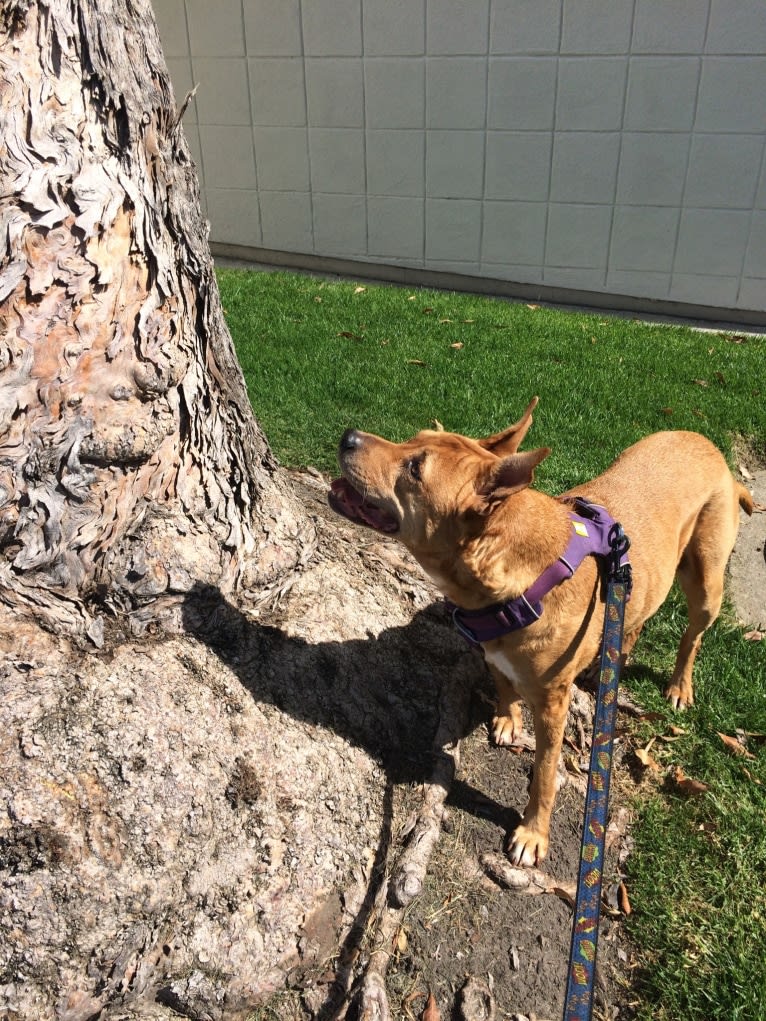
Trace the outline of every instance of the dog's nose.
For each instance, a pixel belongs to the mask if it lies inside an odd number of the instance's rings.
[[[362,436],[356,429],[347,429],[342,436],[340,441],[339,448],[341,453],[351,452],[358,449],[362,444]]]

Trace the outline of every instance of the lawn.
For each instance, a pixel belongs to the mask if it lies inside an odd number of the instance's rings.
[[[532,395],[541,399],[527,444],[549,445],[554,451],[537,472],[537,485],[553,493],[585,480],[604,468],[620,450],[649,432],[670,428],[699,430],[731,457],[745,448],[766,461],[766,378],[764,338],[655,325],[601,314],[585,314],[451,293],[330,281],[294,274],[226,270],[218,273],[223,303],[256,414],[277,456],[286,464],[334,471],[337,439],[348,425],[402,440],[437,419],[448,429],[475,435],[494,432],[518,418]],[[634,791],[637,818],[628,881],[634,911],[627,923],[641,965],[632,978],[638,1018],[665,1021],[753,1020],[766,1018],[766,966],[763,947],[766,894],[766,645],[745,639],[728,609],[706,638],[695,671],[697,705],[684,715],[674,714],[658,694],[658,677],[669,673],[684,624],[684,603],[676,593],[645,629],[626,681],[649,714],[624,738],[634,748],[650,748],[652,762]],[[748,757],[732,754],[718,734],[734,735],[747,731]],[[677,767],[699,786],[677,784]]]

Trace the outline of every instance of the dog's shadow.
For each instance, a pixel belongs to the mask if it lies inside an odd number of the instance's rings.
[[[183,607],[184,629],[206,644],[235,673],[256,704],[275,706],[296,720],[325,728],[368,753],[385,771],[383,809],[373,876],[382,877],[393,838],[394,786],[417,785],[430,781],[439,749],[434,746],[438,731],[444,732],[444,687],[458,666],[468,688],[449,737],[456,741],[487,720],[489,709],[486,698],[471,698],[473,690],[486,690],[487,673],[481,659],[454,630],[446,610],[440,602],[415,613],[410,623],[365,638],[315,643],[287,634],[276,625],[257,622],[234,606],[215,588],[199,585],[188,595]],[[448,802],[509,832],[520,822],[520,815],[456,777],[452,783]],[[351,958],[371,915],[376,891],[372,882],[339,956]],[[333,1007],[332,996],[318,1016],[330,1016]]]
[[[212,587],[198,586],[186,599],[183,609],[184,629],[206,644],[236,675],[256,703],[275,706],[296,720],[325,728],[361,748],[384,767],[387,778],[394,783],[422,783],[430,777],[433,763],[433,743],[440,720],[439,706],[443,682],[461,657],[470,656],[475,662],[473,673],[477,681],[483,674],[484,666],[452,629],[445,609],[438,603],[415,613],[410,623],[358,640],[312,642],[286,633],[274,623],[260,623],[239,610]],[[475,712],[456,738],[464,736],[477,722]]]

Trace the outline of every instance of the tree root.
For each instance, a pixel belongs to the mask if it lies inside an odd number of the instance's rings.
[[[477,663],[472,654],[465,654],[444,683],[440,703],[440,723],[434,742],[435,764],[430,780],[425,786],[423,802],[389,884],[384,882],[376,900],[376,914],[379,920],[375,938],[375,944],[359,989],[359,1017],[365,1021],[391,1021],[385,985],[386,974],[407,905],[422,891],[429,861],[440,835],[445,803],[459,762],[459,740],[465,730],[470,692],[476,676]]]
[[[481,857],[481,864],[492,879],[516,893],[531,895],[552,893],[573,904],[576,893],[576,883],[561,881],[535,868],[513,866],[504,855],[488,853]]]

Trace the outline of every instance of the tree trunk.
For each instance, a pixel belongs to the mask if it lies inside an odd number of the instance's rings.
[[[128,620],[136,632],[202,581],[225,592],[239,588],[261,598],[279,588],[312,545],[311,525],[293,501],[253,420],[243,380],[221,312],[194,170],[180,122],[148,0],[7,0],[0,14],[0,92],[2,215],[5,248],[0,277],[0,382],[0,507],[1,521],[0,600],[60,631],[84,631],[100,645],[105,613]]]
[[[353,526],[325,521],[323,486],[305,486],[299,502],[255,424],[220,306],[191,163],[148,0],[5,0],[0,6],[0,165],[4,248],[0,272],[0,650],[0,1016],[19,1021],[120,1021],[182,1015],[199,1019],[244,1018],[273,991],[299,984],[306,1012],[327,1018],[345,1000],[380,893],[400,795],[429,778],[433,734],[456,736],[439,714],[441,682],[470,675],[474,660],[428,608],[433,591],[386,541],[358,542]]]

